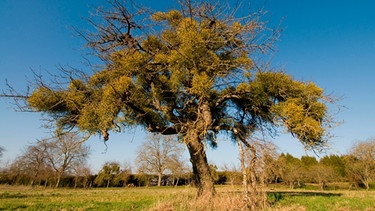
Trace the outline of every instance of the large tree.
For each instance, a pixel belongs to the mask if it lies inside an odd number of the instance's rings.
[[[163,12],[154,12],[123,2],[112,0],[112,10],[101,10],[99,14],[103,15],[102,21],[92,21],[98,32],[86,35],[89,45],[105,63],[105,67],[91,75],[76,77],[73,70],[67,78],[69,86],[51,86],[39,79],[31,95],[26,96],[27,104],[35,111],[42,112],[55,119],[59,130],[77,128],[89,135],[99,133],[108,141],[110,132],[120,132],[128,126],[140,126],[151,132],[165,135],[178,134],[187,146],[199,195],[211,195],[216,192],[205,152],[205,143],[216,145],[216,135],[221,132],[236,140],[243,141],[256,130],[265,127],[270,130],[275,126],[284,126],[307,147],[317,147],[325,144],[325,123],[327,111],[323,90],[311,82],[298,81],[283,72],[271,71],[259,61],[261,54],[269,52],[278,36],[278,31],[268,30],[259,13],[242,16],[235,11],[242,11],[237,8],[230,12],[218,3],[198,2],[191,0],[181,1],[180,9]]]

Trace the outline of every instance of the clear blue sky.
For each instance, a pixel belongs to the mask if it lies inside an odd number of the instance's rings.
[[[374,124],[375,116],[375,86],[372,82],[375,78],[375,18],[373,14],[375,2],[371,0],[348,1],[298,0],[263,1],[270,19],[269,27],[277,26],[281,19],[284,30],[280,39],[276,44],[278,51],[273,60],[273,66],[283,68],[298,79],[312,81],[325,89],[326,93],[330,93],[343,98],[339,103],[347,107],[336,118],[344,123],[332,132],[336,137],[331,140],[332,153],[347,153],[353,142],[370,138],[375,136]],[[93,8],[107,1],[73,0],[0,0],[0,89],[5,89],[5,78],[17,89],[25,89],[27,78],[33,78],[30,69],[55,72],[58,66],[84,67],[82,57],[85,53],[84,40],[75,36],[71,27],[90,28],[86,20]],[[11,102],[0,98],[0,145],[6,149],[0,165],[15,158],[27,144],[49,136],[49,131],[43,128],[40,113],[16,113]],[[94,137],[88,141],[93,151],[90,161],[92,168],[97,169],[106,161],[133,162],[135,150],[144,138],[144,133],[140,128],[125,134],[111,135],[107,152],[99,137]],[[226,140],[220,140],[217,150],[208,150],[208,160],[220,166],[224,163],[238,163],[238,154],[236,146]],[[300,144],[289,136],[284,135],[275,138],[274,142],[278,145],[281,152],[288,152],[298,157],[305,154]],[[153,1],[142,0],[145,5],[164,10],[173,7],[172,1]]]

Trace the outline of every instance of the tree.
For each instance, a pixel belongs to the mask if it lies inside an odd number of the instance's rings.
[[[318,162],[316,158],[312,156],[304,155],[306,156],[301,156],[300,160],[301,162],[301,168],[302,166],[301,173],[303,174],[304,182],[311,182],[316,181],[316,179],[313,175],[315,174],[314,170],[320,170],[324,167],[321,168],[317,167],[318,168],[314,168],[318,165]],[[318,180],[317,182],[319,182]]]
[[[128,162],[124,162],[121,169],[120,170],[120,175],[118,176],[118,180],[121,181],[122,181],[122,186],[125,187],[127,186],[127,183],[132,173],[131,166],[132,165]]]
[[[282,153],[279,157],[278,159],[278,163],[280,167],[282,180],[284,183],[289,184],[290,188],[294,189],[295,185],[301,186],[302,179],[305,178],[305,170],[300,159],[294,157],[288,153],[286,154]]]
[[[302,164],[306,169],[310,169],[313,166],[317,165],[318,163],[317,159],[315,157],[306,155],[304,156],[302,156],[300,160],[301,160]]]
[[[18,157],[12,162],[8,171],[9,172],[9,176],[13,178],[14,183],[18,183],[18,177],[23,178],[23,182],[20,182],[24,185],[29,184],[33,186],[37,183],[41,184],[42,182],[47,183],[48,178],[53,172],[49,165],[47,161],[47,145],[48,139],[42,139],[44,140],[39,140],[27,146]]]
[[[48,165],[46,161],[47,157],[47,146],[46,141],[48,140],[41,140],[36,143],[37,144],[30,145],[26,148],[22,155],[17,158],[15,162],[19,163],[24,166],[27,170],[25,169],[27,173],[31,176],[31,186],[33,186],[36,180],[40,180],[41,172],[45,169],[46,169]]]
[[[245,141],[238,141],[240,156],[241,167],[243,176],[244,194],[245,198],[248,202],[248,205],[252,211],[253,210],[264,208],[267,200],[267,194],[264,190],[266,184],[270,178],[275,178],[274,173],[276,170],[277,165],[275,160],[277,155],[276,148],[274,144],[263,139],[258,139],[252,138],[251,140]],[[248,199],[247,180],[249,180],[251,189],[250,193],[250,197]],[[243,151],[242,143],[247,147]],[[247,179],[247,171],[249,174],[249,179]]]
[[[361,181],[368,191],[370,187],[370,183],[375,177],[375,139],[370,139],[370,140],[358,143],[354,145],[349,155],[344,158],[348,176],[353,180]]]
[[[16,176],[19,175],[27,176],[32,186],[39,181],[39,185],[43,179],[46,185],[49,177],[54,174],[56,181],[55,186],[58,187],[60,183],[61,176],[65,173],[73,173],[79,168],[84,166],[87,157],[89,153],[89,148],[83,145],[82,144],[80,138],[77,133],[69,133],[52,138],[39,140],[35,143],[28,145],[21,155],[17,157],[12,164],[10,169]]]
[[[85,188],[89,185],[90,187],[89,180],[89,179],[92,174],[91,175],[91,170],[88,166],[84,165],[80,165],[82,166],[76,166],[74,169],[74,188],[77,188],[78,184],[81,183],[82,187]]]
[[[310,166],[309,171],[308,171],[312,181],[318,183],[320,187],[321,190],[324,190],[326,186],[326,183],[333,180],[337,175],[332,167],[328,166],[325,165],[321,163],[317,163],[317,164]]]
[[[228,165],[230,164],[224,164],[222,168],[223,170],[223,172],[226,178],[226,181],[230,183],[233,189],[235,183],[240,183],[241,179],[241,174],[240,172],[234,164]]]
[[[70,133],[62,134],[49,140],[50,141],[43,142],[44,146],[46,149],[46,159],[48,163],[54,170],[56,174],[56,187],[58,187],[60,183],[61,176],[65,173],[69,173],[79,166],[84,166],[89,153],[90,148],[82,144],[82,140],[78,133]]]
[[[210,171],[210,175],[211,174],[214,181],[215,182],[217,182],[219,179],[218,167],[214,164],[209,164]]]
[[[105,163],[95,179],[95,183],[100,186],[106,182],[106,187],[108,188],[113,181],[120,176],[121,173],[120,168],[120,164],[117,162],[109,162]]]
[[[327,98],[322,89],[311,82],[300,82],[282,72],[273,71],[256,59],[270,51],[279,34],[279,30],[268,30],[261,18],[262,14],[250,12],[242,18],[236,11],[242,11],[237,8],[231,11],[210,2],[181,1],[181,9],[164,12],[150,12],[143,8],[113,0],[109,3],[114,7],[109,11],[100,11],[104,21],[92,21],[98,32],[85,35],[89,45],[104,62],[105,68],[90,75],[72,70],[63,72],[69,77],[57,78],[61,82],[60,86],[50,86],[37,76],[31,95],[22,96],[12,93],[3,96],[25,99],[28,107],[35,111],[45,113],[55,120],[59,131],[77,128],[89,135],[101,134],[105,140],[109,140],[109,133],[122,131],[127,126],[141,126],[150,132],[165,135],[179,135],[188,148],[198,195],[211,195],[215,193],[214,184],[205,152],[205,144],[216,145],[215,136],[220,132],[226,132],[235,141],[239,140],[243,141],[257,129],[282,125],[308,148],[324,146],[326,142]]]
[[[182,145],[178,143],[175,136],[162,136],[155,134],[150,134],[137,153],[136,164],[138,167],[138,171],[147,174],[157,174],[158,178],[158,186],[161,186],[161,182],[163,174],[167,169],[171,169],[175,167],[176,162],[176,158],[182,156],[183,150]]]
[[[259,175],[260,180],[267,185],[270,183],[274,182],[276,183],[280,177],[279,172],[279,166],[277,162],[277,159],[279,155],[277,152],[276,147],[272,142],[264,142],[264,143],[258,146],[258,150],[257,151],[259,159],[258,164],[257,163],[260,172],[258,173]]]
[[[186,177],[189,171],[189,168],[187,164],[180,154],[174,154],[170,157],[169,158],[168,167],[167,171],[170,172],[171,175],[173,179],[173,183],[174,187],[178,186],[179,182],[180,179]]]
[[[345,165],[344,161],[343,156],[333,155],[333,154],[331,155],[322,157],[319,162],[326,166],[328,166],[334,169],[335,173],[336,176],[337,174],[336,181],[338,181],[342,180],[345,176]]]

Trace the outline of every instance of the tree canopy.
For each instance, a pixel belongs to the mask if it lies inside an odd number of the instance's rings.
[[[122,131],[129,126],[140,126],[151,132],[167,135],[178,134],[188,147],[198,188],[198,195],[214,189],[204,148],[204,142],[216,146],[216,135],[220,132],[225,132],[235,140],[239,138],[243,141],[256,130],[264,128],[272,129],[277,126],[283,126],[309,149],[325,145],[327,108],[323,89],[311,82],[298,81],[285,73],[264,68],[255,59],[256,55],[266,52],[277,38],[278,32],[268,31],[257,13],[239,17],[234,13],[211,3],[187,1],[181,2],[181,9],[164,12],[149,12],[149,10],[129,8],[129,4],[114,0],[111,3],[114,8],[110,11],[102,11],[103,22],[92,22],[98,31],[87,36],[89,47],[93,48],[105,63],[105,67],[91,75],[76,78],[70,77],[68,86],[55,88],[40,82],[27,99],[27,103],[35,111],[42,112],[55,119],[59,130],[68,130],[75,128],[90,135],[100,133],[105,140],[109,140],[109,133]]]

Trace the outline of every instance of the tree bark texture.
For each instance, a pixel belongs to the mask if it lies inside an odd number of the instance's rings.
[[[157,186],[160,187],[161,185],[162,178],[162,174],[160,173],[158,173],[158,182]]]
[[[209,166],[206,155],[204,145],[196,130],[191,130],[188,134],[188,139],[186,142],[190,156],[190,160],[192,164],[194,177],[193,180],[197,189],[197,196],[199,197],[203,196],[204,197],[209,197],[213,196],[216,192],[214,186],[214,182],[210,171]]]
[[[257,199],[257,186],[256,173],[255,168],[256,170],[256,163],[257,159],[256,150],[254,146],[250,146],[251,155],[249,168],[250,170],[251,191],[250,196],[250,202],[252,210],[254,210],[256,209]]]

